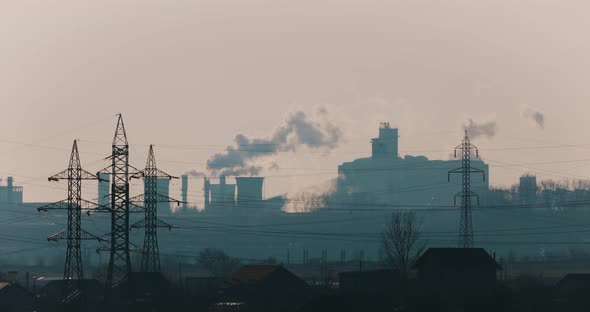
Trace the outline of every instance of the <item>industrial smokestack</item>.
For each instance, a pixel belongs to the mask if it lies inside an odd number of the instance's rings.
[[[8,203],[13,203],[13,177],[9,176],[8,178],[7,176],[7,199]]]
[[[187,202],[188,184],[188,175],[182,175],[181,178],[181,188],[183,205],[183,209],[186,209],[187,207]]]
[[[255,205],[259,205],[263,198],[263,185],[264,177],[236,177],[237,189],[238,192],[237,197],[237,203],[238,209],[242,208],[249,208]]]
[[[209,208],[210,202],[210,181],[206,176],[204,179],[204,189],[203,187],[204,195],[204,207],[205,209]]]

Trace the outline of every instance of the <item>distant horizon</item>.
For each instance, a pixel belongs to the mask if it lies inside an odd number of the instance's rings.
[[[209,179],[214,182],[218,182],[221,176],[222,175],[212,175],[194,176],[188,171],[187,171],[173,175],[178,177],[185,175],[187,176],[189,181],[195,181],[188,184],[193,184],[191,188],[202,188],[202,182],[204,178]],[[423,157],[434,161],[461,160],[458,158],[454,158],[451,152],[447,158],[431,158],[426,155],[416,154],[399,154],[397,155],[401,159],[408,157]],[[257,175],[250,175],[246,174],[242,175],[224,175],[228,179],[228,183],[235,183],[235,177],[264,177],[266,182],[267,178],[271,179],[275,177],[271,171],[270,175],[265,175],[261,174]],[[536,174],[529,172],[524,172],[511,183],[507,185],[503,184],[495,185],[490,183],[490,188],[508,188],[513,185],[518,184],[518,179],[523,176],[537,176]],[[179,179],[169,191],[177,197],[181,197],[181,188]],[[334,171],[337,172],[337,168],[341,164],[347,162],[351,162],[358,159],[371,158],[370,151],[370,146],[368,146],[367,156],[345,160],[341,163],[337,164]],[[199,210],[203,210],[202,203],[202,196],[201,200],[193,201],[189,201],[189,208],[193,208],[198,205]],[[554,180],[559,181],[568,180],[577,180],[566,177],[560,178],[561,177],[553,178],[549,177],[544,179],[538,179],[538,183],[542,180]],[[88,186],[98,182],[90,182],[84,188],[91,194],[96,193],[96,187]],[[140,193],[143,186],[136,182],[132,188],[135,193]],[[25,198],[24,203],[45,202],[51,202],[51,200],[43,200],[43,199],[31,201],[26,200],[26,187],[25,190]],[[287,195],[289,192],[284,192],[265,196],[265,198],[270,198]],[[11,175],[0,177],[0,186],[5,186],[6,178]],[[318,185],[337,178],[338,177],[337,173],[332,178],[326,178],[325,182],[316,183]],[[484,158],[473,158],[473,160],[483,161],[485,163],[489,165]],[[130,143],[130,149],[133,150],[138,146]],[[16,179],[14,180],[15,186],[21,186]],[[544,149],[543,145],[538,147],[532,147],[532,149],[539,148]],[[110,166],[106,160],[105,161],[106,167]],[[305,188],[295,190],[298,191],[304,191]],[[54,182],[47,185],[54,185],[58,184]],[[79,142],[84,142],[84,140],[76,139]],[[142,144],[142,146],[148,146],[151,144]],[[307,189],[315,186],[313,185],[309,185]],[[189,196],[195,196],[189,192]],[[193,185],[196,181],[198,186]],[[378,126],[381,126],[382,122],[380,122]],[[188,147],[188,145],[183,145],[183,147]],[[433,152],[432,150],[423,152]],[[489,168],[493,168],[491,164]],[[203,173],[199,172],[199,174],[205,174]],[[396,128],[394,128],[400,130],[402,129]],[[527,149],[525,146],[523,149]],[[373,136],[377,137],[378,135]]]

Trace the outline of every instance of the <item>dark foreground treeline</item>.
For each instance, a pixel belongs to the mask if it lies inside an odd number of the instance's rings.
[[[506,281],[497,281],[493,288],[479,288],[475,285],[451,285],[434,290],[421,284],[417,279],[412,279],[404,286],[398,283],[384,283],[377,277],[374,282],[367,285],[366,281],[356,280],[355,285],[344,284],[338,288],[338,281],[328,280],[312,285],[308,282],[303,282],[286,270],[277,273],[281,266],[266,266],[221,279],[214,278],[172,283],[160,279],[156,284],[147,279],[138,279],[136,284],[130,283],[126,289],[110,293],[108,298],[104,298],[104,288],[88,289],[85,296],[77,303],[61,304],[59,290],[46,290],[29,297],[19,288],[8,292],[9,286],[0,289],[0,311],[48,311],[87,311],[91,312],[146,311],[194,312],[199,311],[223,312],[230,311],[319,311],[481,311],[590,311],[590,279],[585,274],[571,275],[554,285],[546,285],[540,277],[522,276]],[[271,276],[261,277],[256,270],[274,270]]]

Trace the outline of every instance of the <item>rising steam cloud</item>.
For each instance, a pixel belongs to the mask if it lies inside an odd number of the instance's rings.
[[[497,126],[495,121],[484,122],[478,123],[472,119],[468,119],[467,123],[463,124],[463,129],[467,131],[471,139],[476,139],[480,137],[484,136],[488,138],[493,138],[495,135]]]
[[[322,208],[326,206],[326,202],[332,194],[336,191],[337,187],[338,178],[332,179],[296,192],[290,192],[286,194],[286,199],[282,210],[289,213],[308,213]]]
[[[228,146],[224,152],[213,155],[207,162],[207,169],[211,171],[213,175],[258,175],[263,168],[252,163],[262,157],[275,155],[279,152],[294,151],[303,146],[313,149],[326,151],[337,147],[342,135],[341,130],[325,119],[327,112],[321,108],[319,119],[312,119],[303,112],[299,111],[290,114],[280,126],[267,138],[249,138],[242,134],[236,135],[233,145]]]
[[[523,117],[532,121],[536,124],[539,128],[544,129],[544,114],[530,107],[525,107],[522,113]]]
[[[195,170],[189,170],[182,174],[198,178],[206,177],[206,174],[202,172]]]

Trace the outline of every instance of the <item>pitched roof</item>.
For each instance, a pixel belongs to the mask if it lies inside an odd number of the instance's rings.
[[[283,269],[282,266],[274,265],[247,265],[244,266],[234,273],[231,276],[232,281],[241,282],[254,282],[263,280],[267,277],[272,273],[278,270]]]
[[[424,254],[423,253],[412,267],[414,269],[419,268],[427,263],[434,262],[443,267],[456,269],[473,268],[479,268],[488,266],[495,267],[496,270],[502,270],[501,266],[482,248],[429,248]]]
[[[14,291],[18,291],[22,293],[25,293],[30,294],[28,290],[16,283],[12,282],[0,282],[0,294],[4,294],[4,292],[8,292],[9,293],[9,297],[14,295]]]
[[[299,277],[280,265],[247,265],[242,267],[231,275],[224,283],[224,288],[230,288],[236,286],[252,286],[262,284],[268,281],[280,279],[283,282],[294,283],[291,285],[296,285],[307,286],[307,283]]]
[[[1,290],[12,285],[12,283],[8,282],[0,282],[0,290]]]

